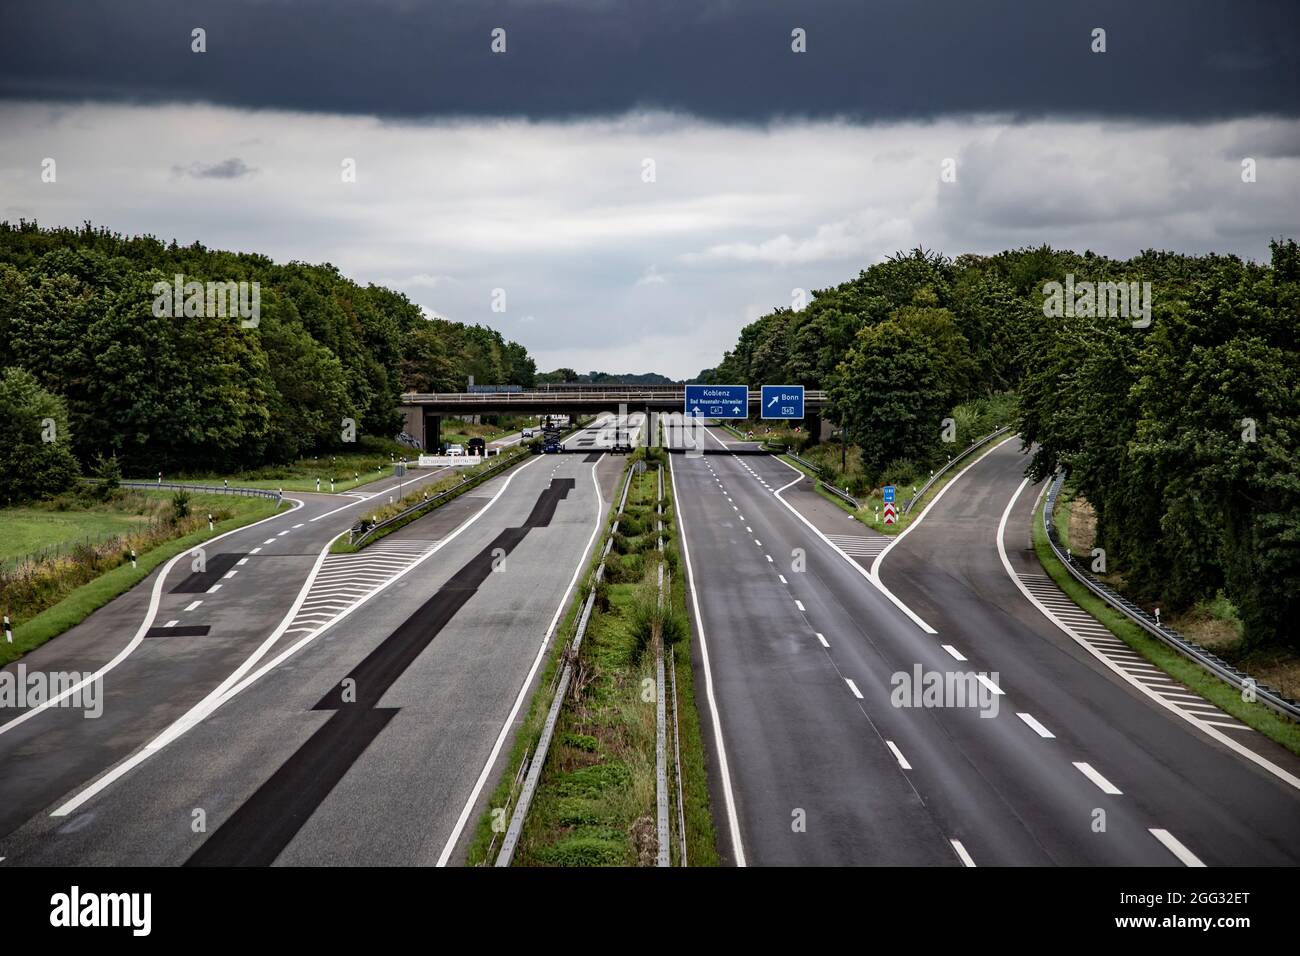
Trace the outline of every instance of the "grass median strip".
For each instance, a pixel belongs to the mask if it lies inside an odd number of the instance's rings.
[[[594,574],[611,532],[602,537],[584,582],[560,628],[541,683],[516,742],[509,767],[477,829],[468,858],[471,864],[490,863],[512,810],[525,753],[532,754],[551,703],[557,675],[573,638],[579,611],[594,589],[595,603],[574,669],[574,675],[514,858],[515,865],[602,866],[654,865],[656,860],[655,785],[656,722],[655,642],[676,647],[677,710],[682,769],[682,804],[689,865],[714,865],[717,861],[698,715],[695,710],[684,587],[677,573],[678,561],[671,500],[664,501],[665,551],[660,556],[655,525],[658,467],[666,467],[667,454],[650,452],[646,471],[635,473],[601,581]],[[658,568],[662,560],[670,582],[662,609],[657,600]],[[674,863],[681,854],[676,834],[671,841]],[[648,461],[642,449],[632,456],[633,463]]]

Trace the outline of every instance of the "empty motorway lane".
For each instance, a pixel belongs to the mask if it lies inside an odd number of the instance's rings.
[[[775,458],[713,454],[702,457],[673,456],[674,476],[706,666],[697,682],[704,724],[718,728],[714,765],[728,768],[715,782],[715,811],[735,863],[1179,865],[1190,843],[1206,863],[1293,863],[1300,844],[1295,790],[1171,723],[1109,677],[1056,649],[1042,649],[1043,634],[1010,626],[1019,592],[970,588],[957,600],[933,600],[962,568],[999,562],[994,540],[1002,511],[1017,485],[1000,472],[991,481],[1005,492],[1000,508],[978,499],[965,505],[984,526],[968,539],[948,532],[948,520],[938,508],[883,560],[885,582],[907,547],[927,529],[944,563],[913,559],[909,581],[896,580],[899,601],[916,600],[915,619],[865,576],[871,557],[853,559],[834,548],[824,534],[867,533],[811,491],[809,482]],[[977,675],[988,706],[893,706],[896,675]],[[1234,819],[1233,788],[1249,786],[1258,798],[1255,809]],[[1214,804],[1225,835],[1202,842],[1203,814]],[[940,501],[958,508],[966,475]],[[1206,776],[1216,773],[1238,780],[1215,788]],[[1034,663],[1046,654],[1061,659],[1046,671]],[[1137,726],[1142,744],[1119,745]],[[1205,787],[1200,794],[1179,794],[1190,784]]]

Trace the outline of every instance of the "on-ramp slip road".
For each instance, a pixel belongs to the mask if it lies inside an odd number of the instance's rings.
[[[676,496],[708,670],[697,680],[703,724],[721,729],[714,747],[714,809],[733,862],[791,864],[1115,865],[1292,864],[1300,860],[1300,792],[1284,778],[1298,768],[1295,757],[1264,741],[1249,742],[1280,775],[1243,756],[1152,700],[1095,659],[1042,615],[1008,576],[996,544],[1003,514],[1022,481],[1023,459],[1014,442],[997,448],[951,484],[930,510],[879,562],[880,579],[868,576],[886,542],[814,493],[808,480],[774,457],[673,455]],[[979,682],[985,706],[894,706],[890,699],[900,682],[929,674],[964,675]],[[1009,551],[1025,564],[1033,490],[1023,493],[1005,525]],[[730,779],[717,779],[724,756]]]

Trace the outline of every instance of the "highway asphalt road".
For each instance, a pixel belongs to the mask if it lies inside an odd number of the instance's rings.
[[[928,515],[880,560],[883,580],[910,616],[866,575],[885,542],[815,493],[809,481],[775,458],[720,454],[672,456],[676,493],[692,578],[693,616],[704,627],[696,682],[703,725],[713,730],[714,808],[729,859],[753,864],[1082,864],[1086,865],[1293,864],[1300,858],[1300,791],[1146,697],[1057,630],[1017,588],[1002,563],[996,541],[1003,513],[1020,486],[1023,464],[1014,441],[997,449],[949,487]],[[939,699],[940,706],[896,706],[890,695],[909,684],[931,676],[978,693]],[[1023,562],[1035,489],[1023,489],[1007,521],[1008,558]],[[1256,738],[1249,743],[1284,774],[1298,772],[1293,756]]]
[[[207,635],[144,637],[105,677],[104,712],[97,720],[66,708],[49,708],[15,724],[10,711],[0,737],[0,853],[6,865],[43,863],[134,864],[317,862],[444,862],[457,858],[478,811],[470,798],[491,793],[494,756],[503,750],[549,627],[585,555],[624,461],[602,455],[590,429],[568,440],[589,453],[535,457],[354,556],[323,556],[329,540],[350,525],[363,507],[343,498],[303,495],[299,509],[225,538],[209,548],[208,569],[218,553],[238,556],[218,563],[217,592],[178,565],[158,590],[157,624],[208,625]],[[22,661],[28,668],[93,670],[122,652],[146,615],[156,575]]]

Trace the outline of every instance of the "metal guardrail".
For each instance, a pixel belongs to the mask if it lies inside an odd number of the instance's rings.
[[[993,432],[979,439],[950,460],[930,477],[930,478],[908,502],[901,511],[904,515],[908,514],[915,503],[923,498],[932,485],[956,464],[994,438],[1010,430],[1011,426],[1007,425],[999,428]]]
[[[845,489],[841,489],[831,484],[820,477],[824,469],[819,465],[791,451],[787,449],[784,454],[815,473],[814,474],[819,476],[815,479],[820,486],[856,509],[861,507],[860,502]]]
[[[530,454],[521,450],[495,457],[506,459],[496,463],[484,471],[474,475],[466,476],[457,485],[417,502],[398,513],[362,530],[359,525],[349,529],[349,545],[358,546],[381,530],[423,510],[437,506],[450,497],[454,497],[465,490],[466,485],[480,482],[504,470],[520,458],[526,457]]]
[[[574,671],[574,667],[596,599],[596,588],[593,586],[585,602],[572,643],[564,652],[564,665],[525,780],[494,865],[499,868],[510,866],[548,754],[549,748]],[[599,564],[593,576],[593,584],[599,582],[603,577],[606,559],[612,548],[619,523],[616,519],[609,530]],[[616,514],[621,515],[625,507],[634,470],[629,467]]]
[[[1252,690],[1256,699],[1277,712],[1294,720],[1300,720],[1300,703],[1287,697],[1278,690],[1260,683],[1173,629],[1159,623],[1144,610],[1079,566],[1070,552],[1061,549],[1052,516],[1058,494],[1065,478],[1064,473],[1058,473],[1048,490],[1043,512],[1044,528],[1050,547],[1069,573],[1098,598],[1174,650],[1240,691]]]
[[[203,493],[229,494],[238,496],[265,497],[281,501],[284,494],[280,491],[232,486],[220,486],[182,483],[126,480],[120,480],[118,486],[146,490],[182,490]],[[81,478],[82,481],[91,484],[101,484],[104,480],[95,478]]]

